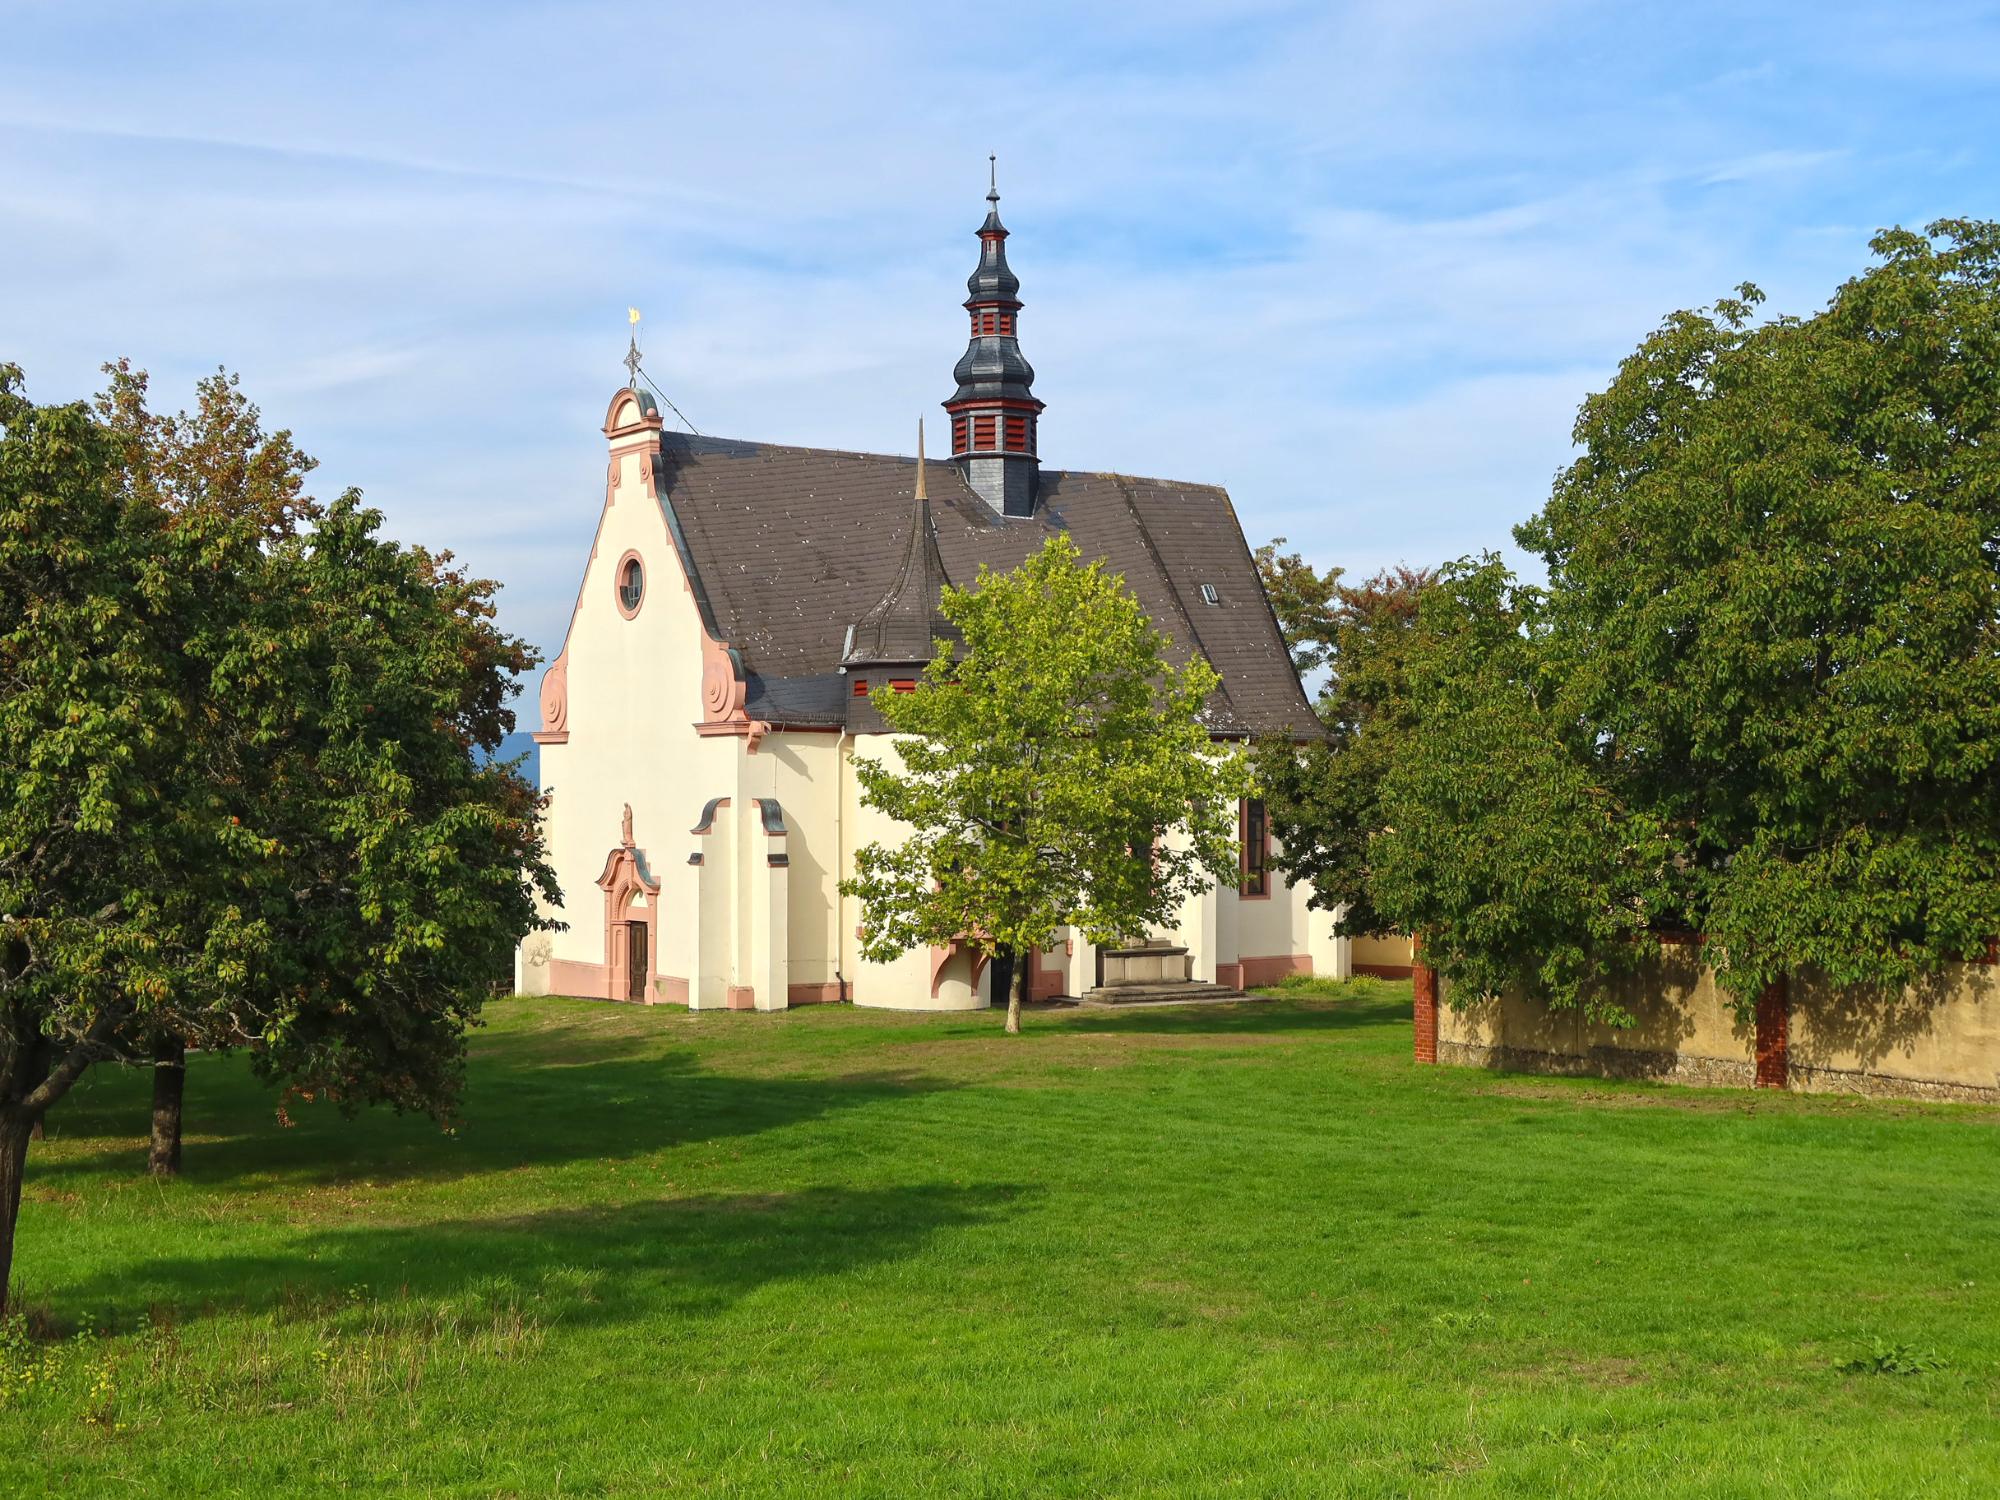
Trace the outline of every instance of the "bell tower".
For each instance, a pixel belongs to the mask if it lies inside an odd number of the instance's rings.
[[[958,388],[943,404],[951,419],[952,455],[970,485],[992,509],[1005,516],[1024,517],[1034,514],[1038,483],[1037,424],[1044,404],[1032,395],[1033,368],[1021,353],[1018,340],[1019,282],[1007,264],[1005,245],[1008,234],[998,215],[997,172],[990,157],[989,213],[977,232],[981,257],[968,282],[969,297],[964,304],[971,318],[969,345],[953,371]]]

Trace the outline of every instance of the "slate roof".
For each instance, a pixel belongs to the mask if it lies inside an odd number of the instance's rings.
[[[927,499],[918,496],[904,525],[903,561],[888,591],[849,628],[840,665],[854,669],[882,665],[924,665],[933,659],[937,639],[963,640],[958,629],[943,618],[940,605],[943,588],[950,580],[937,545],[935,524]]]
[[[908,559],[916,463],[910,458],[662,433],[660,480],[674,530],[712,630],[740,654],[749,684],[747,711],[776,724],[843,724],[846,702],[837,671],[848,631],[888,594]],[[1208,709],[1211,727],[1220,735],[1320,733],[1294,671],[1228,495],[1221,487],[1074,471],[1043,469],[1034,517],[998,518],[970,488],[956,465],[939,463],[927,468],[937,552],[952,583],[970,585],[982,563],[1001,571],[1017,565],[1056,531],[1067,531],[1087,559],[1102,558],[1125,579],[1180,661],[1194,648],[1204,653],[1223,679]],[[1218,603],[1204,603],[1201,585],[1213,586]]]

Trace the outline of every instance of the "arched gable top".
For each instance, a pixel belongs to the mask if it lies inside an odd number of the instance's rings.
[[[660,890],[660,882],[651,872],[639,850],[631,846],[619,846],[612,849],[596,885],[616,898],[627,900],[634,891],[642,891],[649,896],[657,895]]]
[[[660,431],[663,421],[657,403],[650,393],[627,387],[619,390],[613,397],[609,405],[603,428],[604,435],[610,439],[630,436],[645,430]]]

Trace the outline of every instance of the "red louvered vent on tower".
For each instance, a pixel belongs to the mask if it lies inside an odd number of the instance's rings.
[[[991,415],[976,415],[973,420],[973,449],[992,452],[996,446],[996,418]]]
[[[1007,450],[1018,452],[1027,451],[1027,418],[1009,415],[1006,419],[1005,429]]]

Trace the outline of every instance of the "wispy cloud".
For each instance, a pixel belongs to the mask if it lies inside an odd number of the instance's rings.
[[[1996,98],[1969,67],[1922,72],[1908,59],[1943,46],[2000,57],[1991,15],[1893,27],[1860,5],[1755,11],[1700,3],[1663,12],[1567,3],[1168,4],[1085,8],[1034,0],[1011,9],[1008,50],[918,4],[678,8],[665,26],[620,4],[34,9],[12,14],[0,74],[0,338],[48,399],[91,389],[101,359],[126,353],[151,369],[163,398],[222,363],[320,460],[322,485],[360,484],[395,526],[506,582],[506,622],[554,650],[597,511],[603,401],[619,377],[628,303],[645,307],[651,371],[706,431],[896,451],[949,387],[988,151],[997,151],[1050,462],[1225,480],[1253,539],[1283,531],[1312,555],[1359,570],[1503,545],[1566,458],[1575,404],[1662,315],[1754,278],[1786,309],[1809,310],[1861,262],[1869,229],[1956,213],[1994,213]]]
[[[1841,159],[1847,154],[1839,150],[1778,149],[1758,152],[1725,162],[1710,169],[1698,179],[1704,185],[1742,182],[1766,178],[1797,176]]]

